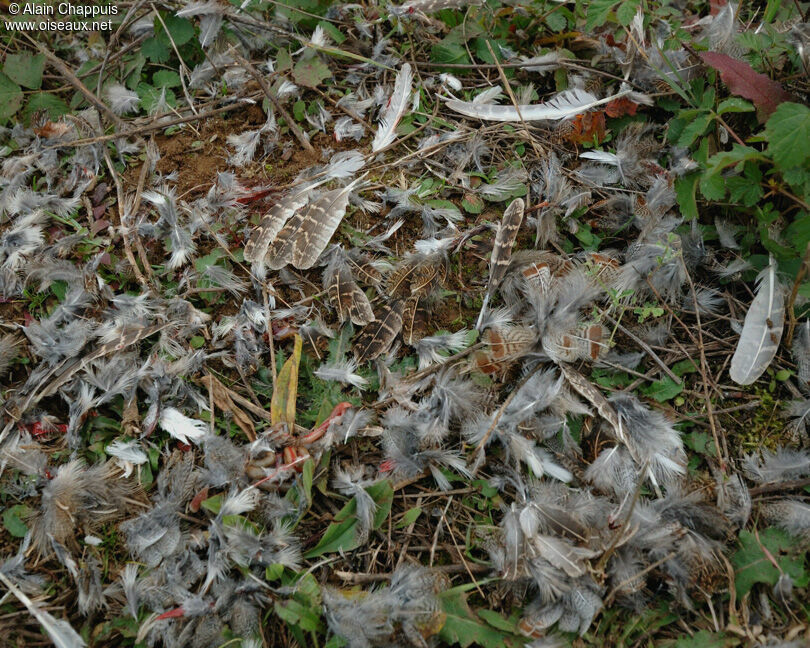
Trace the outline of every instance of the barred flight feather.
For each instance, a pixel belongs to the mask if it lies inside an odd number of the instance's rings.
[[[350,319],[354,325],[365,326],[374,320],[374,314],[368,298],[355,282],[349,267],[343,266],[334,273],[328,288],[329,301],[336,310],[340,323]]]
[[[386,352],[402,329],[404,304],[404,300],[397,300],[391,304],[386,304],[381,314],[361,331],[355,347],[355,353],[358,363],[363,363],[374,359]]]
[[[356,180],[345,187],[332,190],[325,193],[319,198],[294,214],[281,230],[273,243],[269,247],[267,255],[269,267],[276,271],[289,264],[298,269],[310,269],[320,256],[345,215],[350,192],[360,180]]]

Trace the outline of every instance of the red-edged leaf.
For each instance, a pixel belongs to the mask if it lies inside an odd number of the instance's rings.
[[[722,79],[732,93],[750,100],[757,106],[759,119],[764,122],[776,109],[782,102],[792,100],[791,95],[783,89],[781,85],[763,74],[757,72],[747,63],[718,52],[702,52],[700,55],[705,64],[717,70],[720,74]]]

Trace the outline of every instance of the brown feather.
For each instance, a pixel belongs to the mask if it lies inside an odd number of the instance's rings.
[[[333,274],[333,276],[327,290],[331,305],[336,309],[339,321],[343,322],[349,319],[356,325],[364,326],[374,320],[374,314],[368,299],[365,294],[356,284],[350,270],[346,267],[342,267]]]
[[[609,423],[618,437],[622,434],[618,415],[615,409],[600,391],[583,375],[568,365],[564,364],[559,364],[560,369],[571,387],[591,404],[605,421]]]
[[[307,203],[307,196],[303,192],[298,194],[285,197],[276,203],[253,230],[244,248],[244,260],[250,263],[262,262],[267,254],[269,246],[273,243],[281,230],[293,214]]]
[[[284,226],[268,249],[269,267],[275,271],[289,264],[298,269],[310,269],[320,256],[345,215],[350,192],[356,182],[345,187],[326,192],[313,202],[296,212]]]
[[[405,303],[403,317],[402,338],[404,343],[413,346],[423,337],[423,331],[427,323],[427,314],[424,301],[417,296],[408,299]]]
[[[498,285],[502,279],[509,265],[513,247],[523,219],[525,205],[523,200],[519,198],[513,201],[506,209],[495,238],[490,265],[490,275],[488,285],[488,294],[492,292]]]
[[[355,355],[358,363],[363,363],[374,359],[386,352],[402,329],[403,321],[402,317],[405,303],[403,300],[397,300],[390,304],[386,304],[377,319],[364,327],[359,336],[355,348]]]

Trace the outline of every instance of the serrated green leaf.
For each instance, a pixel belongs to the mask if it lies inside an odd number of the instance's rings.
[[[299,60],[295,65],[293,69],[293,77],[296,83],[303,86],[312,88],[316,87],[332,75],[331,71],[327,65],[318,57],[314,57],[307,60]]]
[[[34,55],[30,53],[25,52],[18,54],[8,54],[3,65],[3,72],[13,81],[23,87],[30,89],[36,90],[40,88],[42,83],[42,76],[45,64],[45,57],[42,53]]]
[[[810,158],[810,111],[808,107],[797,103],[785,102],[780,105],[766,122],[765,130],[768,141],[767,151],[772,155],[776,164],[785,169],[802,165]]]
[[[702,113],[686,124],[678,140],[678,146],[685,147],[689,147],[697,138],[703,134],[713,120],[713,115],[706,113]]]
[[[587,4],[587,17],[584,30],[589,31],[604,24],[607,20],[610,12],[617,3],[617,0],[593,0]]]
[[[698,211],[696,199],[696,189],[700,178],[700,174],[692,173],[677,179],[675,182],[675,189],[678,204],[682,214],[686,220],[696,220],[698,217]]]
[[[20,87],[4,74],[0,72],[0,121],[8,119],[15,114],[22,104],[24,96]]]
[[[719,174],[705,174],[700,180],[699,185],[703,196],[709,200],[722,200],[726,194],[726,187],[724,178]]]
[[[170,70],[160,70],[154,74],[152,78],[153,85],[158,88],[163,87],[176,87],[181,86],[181,80],[177,72]]]
[[[732,555],[731,562],[735,569],[735,585],[737,596],[741,598],[750,591],[755,584],[760,583],[775,585],[780,576],[780,570],[790,575],[796,587],[802,587],[808,583],[808,575],[804,567],[803,555],[798,540],[777,528],[767,528],[755,534],[744,530],[739,534],[739,549]],[[774,565],[770,558],[776,559],[779,569]],[[766,555],[765,550],[771,555]]]
[[[154,63],[164,63],[169,60],[170,54],[169,45],[156,37],[151,37],[145,40],[144,40],[141,46],[141,51],[146,58]]]
[[[70,109],[64,101],[51,93],[41,92],[31,95],[23,111],[23,115],[26,122],[30,122],[31,116],[35,113],[41,111],[45,111],[50,119],[54,120],[70,112]]]
[[[164,29],[157,17],[155,20],[155,34],[168,46],[172,41],[177,48],[186,43],[194,37],[194,26],[192,22],[184,18],[179,18],[170,14],[163,16]],[[167,37],[171,36],[171,41]]]
[[[635,16],[640,5],[640,0],[626,0],[617,8],[616,13],[617,21],[623,26],[629,26]]]

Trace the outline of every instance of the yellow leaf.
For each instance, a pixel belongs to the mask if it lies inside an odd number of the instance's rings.
[[[294,430],[299,367],[302,348],[302,338],[296,334],[295,338],[293,354],[285,363],[278,375],[274,392],[271,401],[271,423],[274,425],[282,421],[287,423],[290,433]]]

